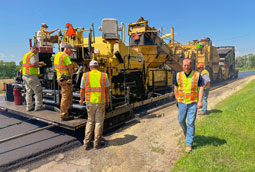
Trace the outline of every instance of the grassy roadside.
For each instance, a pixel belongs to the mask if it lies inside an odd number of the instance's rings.
[[[250,68],[244,67],[246,68],[236,68],[240,71],[238,72],[246,72],[251,71],[255,71],[255,68]]]
[[[220,171],[231,171],[235,172],[248,171],[255,171],[255,107],[254,103],[255,93],[255,81],[252,81],[243,89],[229,98],[225,100],[216,106],[213,113],[212,113],[196,125],[196,133],[194,141],[194,149],[191,154],[186,154],[177,161],[173,170],[174,172],[181,171],[213,171],[211,172]]]

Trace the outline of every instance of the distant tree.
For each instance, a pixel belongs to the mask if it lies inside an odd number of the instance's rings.
[[[0,60],[0,78],[14,78],[12,77],[16,76],[17,69],[18,71],[20,67],[17,67],[16,63],[12,61],[13,62],[5,62],[2,60]]]
[[[255,55],[253,54],[249,54],[247,55],[248,61],[248,65],[250,68],[254,68],[255,66]]]
[[[16,63],[12,61],[13,62],[5,62],[5,68],[6,76],[9,78],[11,78],[15,76],[17,71]]]
[[[246,67],[247,66],[247,62],[248,60],[246,56],[240,56],[236,58],[237,67]]]

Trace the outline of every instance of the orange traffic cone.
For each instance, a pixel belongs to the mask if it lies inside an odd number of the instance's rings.
[[[66,33],[67,36],[75,36],[76,33],[73,27],[70,23],[66,23],[66,26],[68,29]]]

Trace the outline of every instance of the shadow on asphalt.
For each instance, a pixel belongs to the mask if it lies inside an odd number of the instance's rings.
[[[193,148],[195,149],[203,146],[210,145],[216,146],[220,146],[227,143],[226,140],[217,138],[213,136],[204,136],[198,135],[194,137],[194,141]]]

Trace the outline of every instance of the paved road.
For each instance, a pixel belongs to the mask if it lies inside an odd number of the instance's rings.
[[[53,153],[66,150],[72,148],[76,146],[80,146],[82,138],[81,134],[74,133],[57,127],[55,127],[50,129],[42,131],[12,140],[5,142],[0,144],[0,171],[9,171],[10,168],[17,167],[25,164],[31,161]],[[0,139],[8,138],[9,137],[42,127],[47,126],[47,124],[35,120],[25,121],[28,119],[21,117],[17,116],[11,113],[4,111],[0,111],[0,127],[7,125],[24,121],[23,123],[16,125],[11,126],[6,128],[0,129]]]
[[[80,146],[83,138],[83,132],[76,133],[69,131],[56,127],[47,130],[41,131],[36,133],[3,143],[0,143],[0,171],[9,171],[10,168],[15,168],[26,164],[34,160],[40,159],[50,154],[71,149],[76,146]],[[40,122],[31,120],[26,122],[26,118],[20,117],[10,113],[4,111],[0,111],[0,128],[5,125],[14,124],[12,123],[23,122],[20,124],[5,128],[0,129],[0,140],[6,138],[35,129],[41,127],[47,126],[47,124]],[[255,74],[255,72],[240,72],[238,78],[240,79],[247,76]]]

